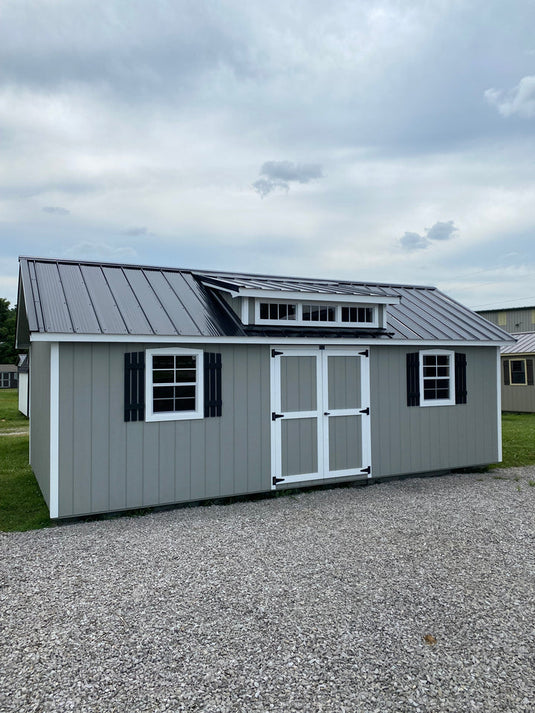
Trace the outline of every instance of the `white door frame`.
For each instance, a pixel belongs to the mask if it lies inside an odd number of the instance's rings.
[[[327,346],[323,349],[318,346],[272,346],[270,355],[271,397],[271,462],[272,490],[277,487],[278,482],[287,484],[365,474],[371,479],[371,438],[369,409],[370,405],[369,349],[364,347]],[[292,419],[317,418],[317,442],[318,468],[317,472],[282,477],[282,432],[281,421],[282,417],[286,420]],[[316,358],[316,410],[308,411],[281,413],[281,367],[280,356],[312,356]],[[361,402],[362,410],[348,409],[328,409],[328,356],[361,356]],[[351,468],[343,470],[331,471],[329,461],[329,421],[330,417],[362,415],[362,468]]]

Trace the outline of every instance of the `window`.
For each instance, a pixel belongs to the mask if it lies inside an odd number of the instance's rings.
[[[287,321],[296,319],[297,309],[297,305],[289,303],[272,303],[260,302],[260,319],[263,320]]]
[[[420,352],[420,406],[447,405],[455,404],[454,365],[454,356],[453,352],[442,351],[430,352]]]
[[[146,421],[158,421],[203,418],[203,354],[202,350],[166,348],[164,349],[150,349],[146,351]]]
[[[509,364],[510,370],[510,385],[527,385],[527,378],[526,359],[517,359],[515,360],[510,360]]]
[[[299,302],[292,303],[273,301],[256,300],[255,323],[278,324],[285,322],[290,322],[294,325],[299,324],[312,327],[311,323],[318,324],[347,327],[364,325],[368,327],[378,327],[378,315],[379,311],[377,306],[366,306],[354,304],[344,304],[312,302],[303,304]]]

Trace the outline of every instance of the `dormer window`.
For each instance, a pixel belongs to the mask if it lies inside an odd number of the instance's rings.
[[[306,326],[320,325],[349,327],[356,326],[379,327],[379,309],[377,305],[368,306],[364,305],[311,302],[303,303],[297,302],[269,301],[257,299],[255,307],[255,323],[260,324],[270,324],[274,325],[289,322],[295,325],[300,324]]]

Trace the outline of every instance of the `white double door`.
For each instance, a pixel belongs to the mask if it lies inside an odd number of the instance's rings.
[[[276,347],[271,350],[272,489],[279,483],[293,483],[354,475],[371,475],[369,359],[369,349],[323,348],[304,348]]]

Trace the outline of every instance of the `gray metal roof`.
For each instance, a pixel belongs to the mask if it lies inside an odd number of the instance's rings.
[[[327,280],[128,265],[21,257],[20,262],[21,288],[29,332],[68,334],[174,336],[246,336],[251,333],[218,295],[218,289],[260,289],[268,291],[300,291],[304,293],[329,294],[380,296],[387,298],[400,297],[400,303],[388,306],[387,331],[375,335],[376,339],[506,342],[512,339],[506,332],[432,287]],[[338,328],[334,331],[325,327],[325,336],[363,335],[363,330]],[[309,334],[304,326],[300,333]],[[266,335],[273,333],[266,329]]]
[[[525,332],[523,333],[515,333],[512,335],[516,340],[516,344],[508,344],[501,348],[501,355],[518,354],[531,354],[535,353],[535,332]]]

